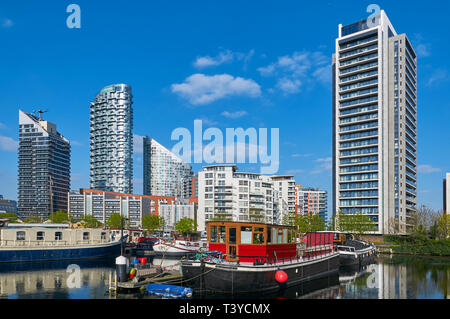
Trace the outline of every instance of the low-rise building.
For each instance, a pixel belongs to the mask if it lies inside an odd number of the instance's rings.
[[[238,172],[236,165],[213,165],[204,167],[198,174],[198,230],[205,230],[205,222],[221,217],[229,220],[238,221],[243,221],[262,222],[276,224],[281,224],[283,218],[289,211],[289,204],[283,195],[283,186],[281,186],[274,180],[286,182],[286,185],[293,180],[282,177],[261,175],[256,173]],[[286,195],[289,187],[285,187]]]
[[[325,222],[327,219],[327,192],[322,190],[319,188],[315,189],[310,187],[304,187],[301,185],[296,185],[295,189],[296,197],[295,195],[296,200],[295,209],[296,215],[307,215],[305,214],[314,215],[319,215]]]
[[[69,192],[68,197],[69,204],[68,209],[69,214],[77,220],[79,220],[89,215],[94,217],[102,223],[106,223],[110,216],[115,213],[119,213],[124,217],[129,219],[129,223],[130,227],[142,227],[142,217],[152,214],[159,215],[160,206],[166,204],[171,204],[175,201],[175,197],[151,196],[118,193],[98,190],[84,189],[77,191],[73,191]]]
[[[176,226],[179,221],[184,218],[188,218],[197,221],[197,205],[195,202],[187,200],[178,200],[180,201],[173,202],[169,204],[161,204],[159,207],[159,215],[165,220],[164,229],[166,231],[176,231]]]

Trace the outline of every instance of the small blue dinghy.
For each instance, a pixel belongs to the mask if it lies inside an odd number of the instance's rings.
[[[146,293],[149,294],[170,298],[188,298],[192,297],[193,289],[180,286],[179,286],[163,284],[149,284],[146,288]]]

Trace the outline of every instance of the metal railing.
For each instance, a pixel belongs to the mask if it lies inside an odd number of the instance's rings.
[[[4,239],[0,241],[0,247],[54,247],[69,246],[88,245],[103,244],[110,243],[110,241],[106,239],[98,240],[77,240],[73,241],[59,240],[52,241],[40,240],[10,240]]]

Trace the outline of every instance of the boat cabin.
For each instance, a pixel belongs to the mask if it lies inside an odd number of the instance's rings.
[[[272,225],[259,223],[240,222],[216,221],[207,223],[207,235],[209,246],[209,251],[219,251],[227,261],[234,261],[260,263],[272,262],[283,259],[295,258],[297,254],[296,247],[296,237],[295,226]]]

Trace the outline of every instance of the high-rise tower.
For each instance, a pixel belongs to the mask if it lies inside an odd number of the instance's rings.
[[[34,217],[47,218],[53,212],[59,210],[67,210],[67,194],[70,189],[70,155],[71,149],[69,141],[56,130],[56,125],[42,119],[42,110],[40,117],[19,110],[19,138],[18,161],[18,213],[20,217]]]
[[[143,170],[144,184],[144,195],[161,196],[171,196],[182,197],[184,180],[187,178],[191,178],[193,174],[191,166],[178,157],[173,153],[164,147],[155,140],[148,137],[143,137],[143,148],[144,166]]]
[[[333,56],[333,120],[334,126],[333,139],[333,177],[334,197],[333,202],[334,212],[341,211],[346,214],[362,213],[368,215],[377,225],[376,233],[408,233],[411,225],[410,219],[417,207],[417,58],[410,42],[405,34],[398,35],[383,10],[375,19],[369,19],[345,26],[339,25],[339,36],[336,40],[336,52]]]
[[[131,194],[133,190],[132,180],[133,176],[133,165],[132,161],[133,145],[133,137],[132,133],[133,123],[133,116],[131,87],[125,84],[118,84],[105,87],[99,92],[90,107],[90,184],[92,189]]]

